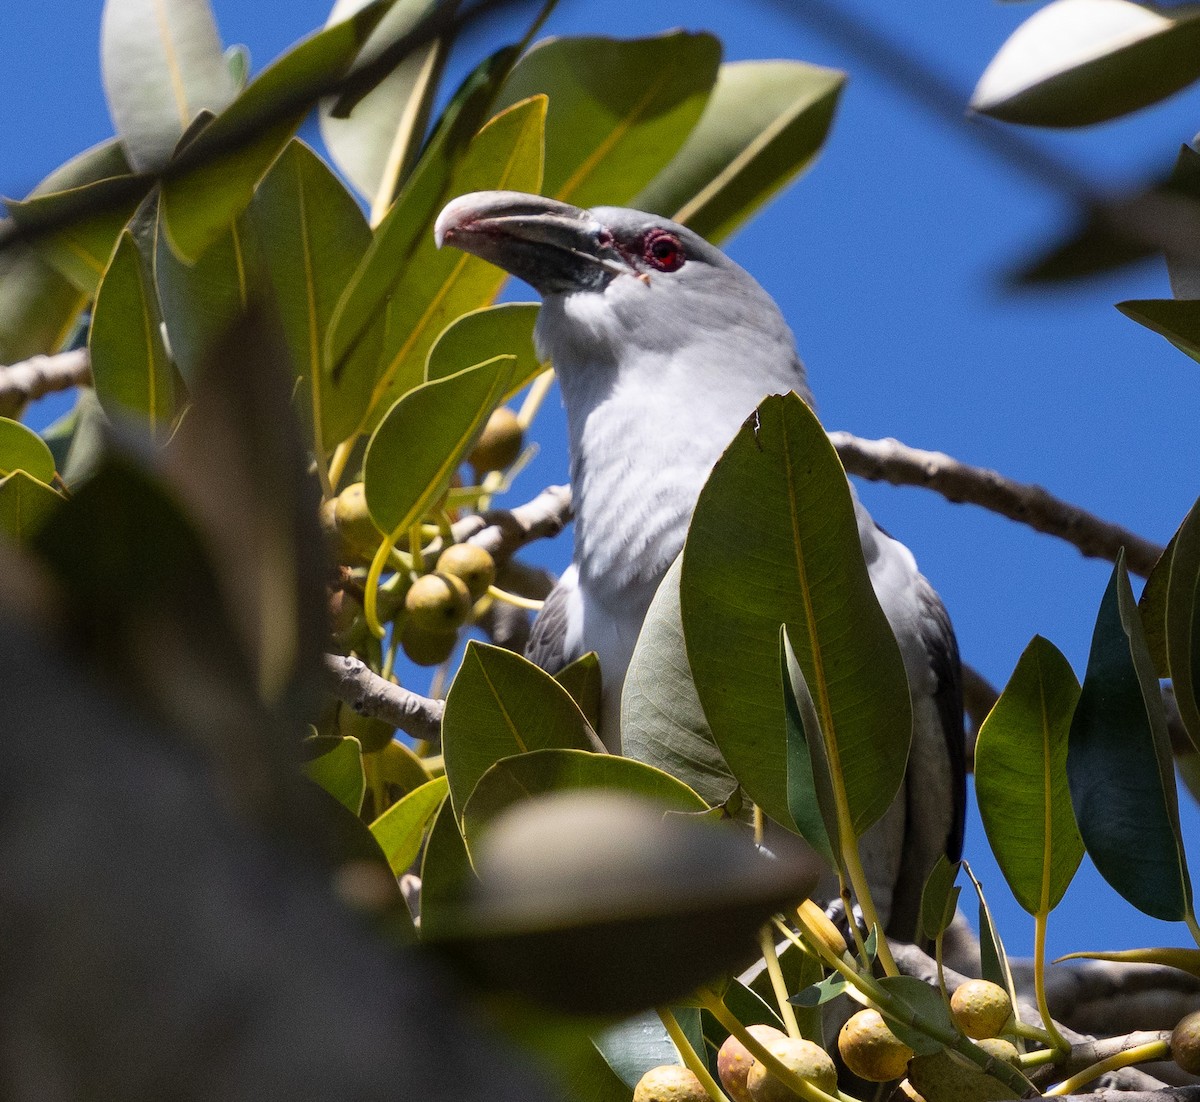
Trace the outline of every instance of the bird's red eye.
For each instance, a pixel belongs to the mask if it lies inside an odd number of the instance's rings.
[[[682,244],[676,236],[663,230],[655,230],[648,233],[643,242],[643,257],[649,264],[661,271],[671,272],[680,268],[687,259]]]

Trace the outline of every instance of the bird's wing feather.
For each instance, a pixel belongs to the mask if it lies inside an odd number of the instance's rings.
[[[571,567],[549,593],[532,627],[530,637],[525,649],[525,657],[551,674],[555,674],[579,656],[570,638],[575,632],[571,631],[571,608],[577,593],[578,585],[576,571]]]

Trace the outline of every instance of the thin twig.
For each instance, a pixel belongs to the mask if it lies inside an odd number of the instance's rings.
[[[1127,529],[1104,520],[1054,496],[1039,486],[1015,482],[992,470],[969,466],[946,454],[912,448],[894,439],[865,440],[844,432],[830,432],[830,437],[848,473],[872,480],[925,487],[939,493],[950,501],[975,504],[1072,544],[1085,556],[1115,561],[1118,550],[1124,546],[1129,570],[1145,578],[1164,549]]]
[[[85,347],[53,355],[38,355],[14,364],[0,367],[0,413],[16,412],[27,403],[50,393],[66,390],[78,385],[89,384],[92,380],[89,354]]]

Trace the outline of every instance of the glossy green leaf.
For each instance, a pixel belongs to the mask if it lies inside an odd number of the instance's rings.
[[[33,356],[58,351],[70,332],[86,301],[85,296],[29,246],[15,245],[0,251],[0,363],[12,364]],[[0,220],[1,230],[9,220]]]
[[[89,338],[89,349],[95,390],[107,415],[136,414],[145,419],[152,434],[159,436],[169,433],[176,410],[175,373],[163,340],[159,307],[153,281],[132,234],[125,230],[120,237],[97,294]]]
[[[332,741],[332,745],[317,757],[306,762],[303,767],[306,774],[352,813],[358,815],[361,808],[365,789],[365,778],[362,759],[362,748],[355,738],[341,738]]]
[[[490,56],[468,76],[444,112],[440,124],[393,208],[376,229],[373,244],[344,293],[326,337],[327,361],[335,372],[387,313],[387,300],[393,289],[411,271],[413,256],[431,238],[434,221],[445,203],[457,195],[455,175],[480,129],[487,119],[498,88],[515,57],[515,48],[508,47]],[[388,407],[378,404],[364,418],[362,431],[368,431]]]
[[[710,34],[675,31],[660,36],[628,40],[599,37],[550,38],[538,44],[518,61],[501,92],[499,104],[509,106],[537,93],[548,96],[544,194],[584,207],[626,204],[671,160],[701,116],[717,75],[721,44]]]
[[[405,795],[372,823],[370,829],[387,858],[391,869],[397,877],[406,872],[417,858],[427,828],[445,799],[448,790],[446,778],[442,776],[428,781]]]
[[[425,367],[425,381],[445,377],[497,354],[509,354],[515,357],[513,375],[506,398],[526,386],[547,366],[539,361],[533,346],[533,330],[537,320],[539,304],[516,302],[488,306],[469,311],[456,319],[445,328],[429,349]]]
[[[357,343],[360,329],[386,301],[387,334],[382,352],[382,367],[362,423],[369,428],[392,402],[423,379],[428,350],[450,322],[465,312],[491,302],[507,275],[501,269],[457,249],[438,250],[430,221],[419,238],[401,256],[391,255],[396,235],[408,236],[411,226],[396,230],[395,223],[412,215],[406,191],[376,232],[374,242],[352,282],[334,321],[334,353],[330,361],[336,370]],[[471,142],[449,181],[454,194],[490,189],[536,191],[540,185],[545,101],[539,98],[520,103],[492,119]],[[342,341],[343,334],[354,332],[354,342]]]
[[[1179,921],[1191,912],[1191,887],[1183,850],[1169,738],[1157,676],[1147,650],[1121,552],[1098,613],[1086,675],[1071,726],[1067,768],[1075,814],[1085,846],[1101,875],[1129,902],[1152,917]]]
[[[522,657],[504,649],[470,641],[447,697],[442,732],[445,766],[456,816],[462,818],[468,799],[484,772],[501,759],[546,748],[594,750],[597,745],[594,733],[570,695],[552,677]]]
[[[1128,317],[1165,338],[1192,359],[1200,361],[1200,300],[1190,299],[1182,300],[1164,299],[1160,300],[1129,300],[1117,304],[1117,309]]]
[[[446,490],[455,471],[473,445],[508,384],[513,357],[499,356],[454,375],[437,381],[421,384],[394,404],[375,431],[365,453],[363,468],[365,494],[372,519],[383,533],[403,532],[422,517]]]
[[[247,308],[260,273],[254,223],[250,219],[240,218],[195,264],[189,265],[180,260],[169,247],[160,218],[156,231],[154,273],[172,357],[188,385],[195,380],[209,352]]]
[[[236,96],[237,85],[226,63],[209,0],[105,0],[101,25],[101,67],[106,96],[116,130],[135,171],[153,171],[166,163],[180,138],[200,111],[221,112]]]
[[[786,782],[790,822],[802,837],[835,868],[841,866],[840,853],[835,851],[831,839],[838,836],[837,804],[819,720],[814,710],[812,697],[785,628],[781,628],[779,657],[786,725]]]
[[[474,875],[450,800],[443,800],[428,837],[421,865],[420,930],[422,940],[436,941],[451,934],[460,924],[464,901],[473,886]]]
[[[1156,102],[1200,78],[1200,21],[1195,10],[1187,8],[1168,13],[1125,0],[1055,0],[1023,22],[1002,46],[981,77],[969,104],[973,110],[1010,122],[1056,127],[1081,126],[1116,118]]]
[[[53,456],[48,446],[36,432],[16,420],[0,417],[0,477],[6,477],[19,469],[40,482],[48,484],[53,481],[55,465]]]
[[[708,812],[708,805],[691,789],[669,774],[624,757],[576,749],[547,748],[534,750],[501,759],[489,767],[477,781],[460,816],[463,834],[469,850],[491,819],[515,803],[548,792],[587,789],[624,792],[651,798],[674,810],[685,813]]]
[[[948,929],[954,918],[961,889],[954,883],[960,866],[958,862],[952,862],[943,854],[938,860],[930,874],[923,889],[921,901],[921,935],[932,942]]]
[[[554,674],[555,680],[564,687],[575,701],[594,730],[598,730],[602,693],[602,681],[598,658],[594,652],[588,652]]]
[[[725,240],[776,193],[812,165],[826,138],[846,76],[839,71],[794,60],[729,62],[721,65],[712,94],[697,124],[675,157],[630,204],[633,208],[659,213],[685,224],[713,242]]]
[[[991,848],[1016,900],[1032,915],[1046,915],[1058,904],[1074,876],[1084,852],[1072,809],[1066,771],[1068,734],[1080,689],[1075,675],[1061,652],[1041,636],[1035,636],[1021,657],[1005,689],[981,727],[975,750],[975,782],[980,811]]]
[[[0,532],[14,540],[25,541],[33,537],[64,499],[60,493],[20,469],[0,477]]]
[[[802,399],[793,394],[766,398],[717,463],[699,499],[683,553],[681,609],[688,656],[705,713],[722,754],[751,799],[780,823],[788,824],[785,707],[779,660],[779,625],[784,622],[819,718],[832,781],[845,803],[849,825],[859,837],[887,809],[902,780],[912,731],[907,681],[897,642],[876,598],[861,553],[855,512],[846,477],[821,425]]]
[[[403,181],[419,148],[428,122],[432,97],[436,92],[446,51],[446,43],[438,39],[419,48],[397,66],[379,85],[356,103],[348,116],[337,118],[333,113],[335,98],[322,101],[319,111],[320,134],[337,168],[370,203],[375,201],[386,172]],[[379,49],[413,30],[436,6],[433,0],[397,0],[358,54],[356,67],[377,58]],[[336,0],[328,20],[329,25],[362,8],[365,0]]]
[[[927,1022],[945,1034],[953,1035],[959,1032],[953,1022],[945,999],[940,991],[923,980],[907,976],[882,977],[879,981],[891,998],[907,1011],[901,1018],[885,1012],[889,1027],[897,1037],[917,1053],[932,1053],[942,1051],[942,1044],[910,1024],[914,1019]]]
[[[1156,947],[1102,952],[1076,952],[1063,955],[1057,960],[1082,959],[1102,960],[1118,963],[1134,963],[1166,966],[1180,970],[1200,979],[1200,950],[1177,947]]]
[[[297,376],[302,382],[296,393],[313,428],[314,454],[324,458],[355,429],[374,380],[380,333],[360,344],[335,377],[324,362],[324,337],[339,298],[369,245],[372,235],[356,202],[319,157],[300,141],[291,141],[256,191],[251,210],[256,232]]]
[[[961,866],[971,883],[978,900],[977,925],[980,947],[981,977],[1007,989],[1015,999],[1013,980],[1003,944],[994,922],[981,885],[967,861],[963,860]]]
[[[679,587],[682,559],[678,557],[663,579],[647,613],[623,685],[621,727],[622,753],[679,777],[711,805],[721,805],[738,791],[738,783],[718,750],[697,695],[686,651],[680,610]]]
[[[1200,499],[1186,516],[1175,537],[1166,596],[1166,645],[1169,671],[1180,716],[1194,746],[1200,749]]]
[[[123,148],[117,140],[110,140],[85,151],[52,172],[22,201],[5,200],[15,223],[32,227],[40,221],[64,217],[84,202],[101,202],[116,190],[124,194],[114,209],[70,219],[64,227],[39,239],[35,246],[41,256],[82,292],[90,296],[94,295],[119,235],[150,186],[149,180],[142,187],[131,187],[130,170]]]
[[[163,184],[160,206],[169,243],[180,258],[192,264],[223,235],[249,204],[256,187],[312,105],[302,93],[335,78],[349,67],[358,51],[386,8],[387,0],[375,0],[348,19],[313,34],[276,60],[179,153],[175,170]],[[255,135],[249,141],[239,140],[248,132]]]
[[[647,1010],[596,1032],[593,1036],[595,1047],[606,1063],[624,1084],[628,1091],[634,1090],[642,1076],[650,1069],[664,1065],[677,1065],[682,1063],[678,1050],[666,1031],[656,1011]]]

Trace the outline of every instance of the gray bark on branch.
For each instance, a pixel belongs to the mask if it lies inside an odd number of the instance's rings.
[[[402,730],[412,737],[433,743],[440,743],[440,730],[445,702],[422,696],[382,678],[357,658],[346,655],[325,654],[324,659],[325,682],[332,695],[352,707],[357,713],[377,718]]]
[[[92,380],[90,361],[87,349],[81,348],[53,355],[39,355],[11,365],[0,366],[0,414],[9,415],[16,413],[27,403],[50,393],[66,390],[78,385],[89,384]]]

